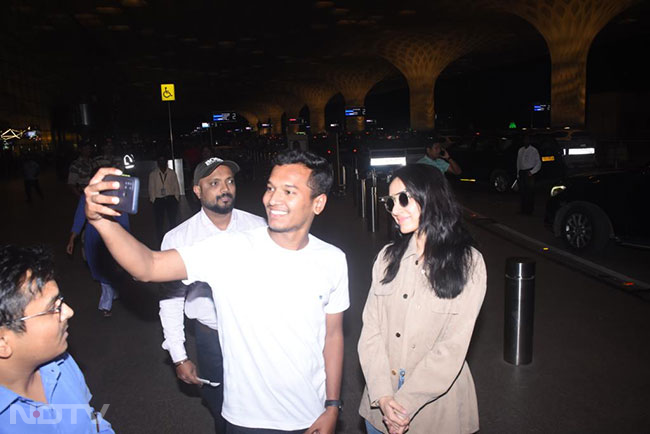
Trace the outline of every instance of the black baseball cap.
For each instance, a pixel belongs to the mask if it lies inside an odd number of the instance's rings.
[[[222,165],[227,165],[232,171],[235,175],[240,169],[239,165],[233,161],[227,160],[223,160],[217,157],[212,157],[208,159],[199,163],[195,169],[193,179],[193,184],[198,186],[199,180],[209,175],[217,168]]]

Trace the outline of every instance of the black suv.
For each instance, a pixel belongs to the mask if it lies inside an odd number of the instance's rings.
[[[452,145],[448,148],[449,152],[462,168],[461,180],[488,184],[498,192],[505,192],[509,190],[516,177],[516,164],[518,151],[526,136],[538,150],[542,161],[542,167],[537,178],[541,180],[554,180],[561,179],[566,172],[562,158],[562,149],[552,137],[546,134],[541,134],[522,132],[508,132],[503,133],[477,134],[463,138],[460,142]]]
[[[552,187],[546,208],[545,222],[553,227],[555,235],[562,238],[565,244],[574,251],[599,251],[604,249],[610,239],[626,244],[646,247],[650,247],[650,204],[648,193],[650,189],[650,163],[636,169],[601,171],[570,176],[560,183]]]

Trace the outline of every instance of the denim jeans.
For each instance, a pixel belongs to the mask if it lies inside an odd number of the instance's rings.
[[[197,357],[198,373],[199,377],[215,382],[222,383],[216,387],[205,385],[201,386],[201,394],[215,421],[215,433],[222,434],[226,432],[226,428],[225,421],[221,414],[223,402],[223,358],[219,340],[218,332],[206,326],[195,320],[194,325],[197,353]]]
[[[366,420],[365,422],[367,433],[368,434],[383,434],[381,431],[376,428]],[[399,372],[398,385],[398,389],[400,389],[404,383],[405,371],[404,369],[400,369]]]
[[[114,288],[110,284],[106,283],[101,283],[101,294],[98,309],[101,310],[111,311],[112,307],[113,301],[116,297],[116,292]]]

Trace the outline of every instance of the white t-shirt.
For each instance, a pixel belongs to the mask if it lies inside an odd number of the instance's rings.
[[[188,247],[178,248],[187,270],[188,280],[206,281],[212,288],[217,314],[221,345],[224,358],[224,401],[222,414],[230,423],[244,427],[289,430],[308,428],[323,412],[326,388],[326,379],[323,353],[326,330],[326,315],[342,312],[349,307],[347,266],[345,256],[341,250],[309,234],[308,246],[298,251],[281,248],[271,239],[265,227],[245,232],[220,234]]]
[[[184,321],[184,314],[191,319],[195,319],[210,328],[217,330],[217,319],[211,290],[208,284],[201,282],[196,282],[189,286],[179,282],[172,282],[164,285],[167,297],[159,302],[160,309],[159,313],[165,339],[162,345],[163,349],[168,350],[174,363],[178,362],[187,358],[185,346]],[[213,224],[202,208],[198,213],[165,234],[160,250],[167,250],[190,245],[216,234],[223,232],[244,231],[260,227],[266,227],[266,220],[253,214],[236,209],[232,210],[231,219],[227,228],[222,231]]]

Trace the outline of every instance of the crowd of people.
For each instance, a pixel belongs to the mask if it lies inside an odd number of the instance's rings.
[[[93,278],[102,285],[99,309],[108,317],[116,294],[115,280],[120,268],[139,281],[161,283],[160,319],[164,338],[161,346],[168,351],[179,380],[198,386],[215,422],[215,432],[233,434],[332,433],[336,430],[343,370],[343,316],[349,305],[347,260],[343,250],[309,233],[314,219],[324,211],[333,182],[333,169],[326,159],[300,149],[277,153],[262,197],[265,219],[236,208],[235,174],[246,169],[232,159],[215,157],[212,149],[204,150],[192,173],[192,191],[201,205],[197,213],[178,226],[170,209],[177,197],[176,175],[162,157],[150,175],[148,192],[155,210],[161,250],[150,249],[129,232],[128,217],[112,208],[120,199],[105,192],[119,188],[119,182],[102,181],[106,175],[121,175],[120,164],[107,146],[94,160],[86,151],[72,164],[68,181],[79,200],[67,249],[70,254],[85,224],[85,250]],[[440,147],[427,152],[428,160],[395,170],[387,197],[380,198],[395,224],[395,237],[377,255],[372,271],[372,282],[363,312],[363,326],[357,349],[366,384],[359,407],[368,433],[476,432],[479,428],[477,400],[472,377],[465,358],[486,290],[486,273],[484,260],[462,222],[461,212],[443,173],[460,173],[460,166]],[[17,432],[38,432],[17,415],[74,403],[75,424],[64,417],[62,432],[113,432],[111,425],[88,404],[90,395],[81,372],[66,348],[67,322],[74,312],[63,300],[53,275],[51,256],[39,248],[3,246],[0,255],[0,425]],[[185,316],[195,333],[197,361],[190,360],[185,344]],[[169,228],[161,225],[164,212],[169,218]]]

